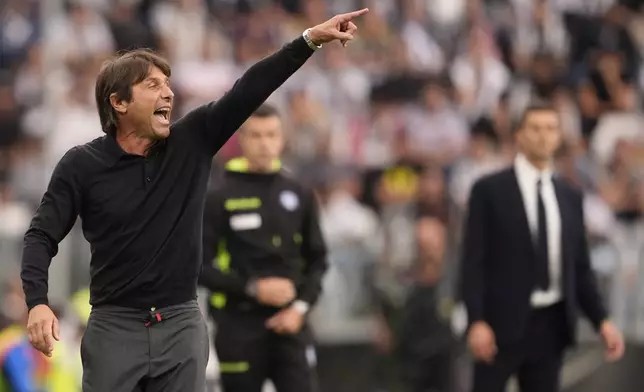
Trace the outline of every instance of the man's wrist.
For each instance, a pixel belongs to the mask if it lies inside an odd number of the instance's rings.
[[[306,42],[309,47],[314,51],[319,49],[323,46],[318,42],[317,36],[316,38],[314,31],[312,34],[313,29],[309,28],[302,33],[302,36]]]
[[[488,325],[486,321],[482,319],[477,319],[479,320],[475,320],[470,323],[470,328],[482,325]]]
[[[606,326],[611,324],[612,323],[610,319],[608,318],[606,318],[601,320],[598,326],[598,328],[600,331]]]
[[[39,305],[44,305],[49,306],[49,303],[47,298],[36,298],[38,299],[28,300],[27,299],[26,303],[28,311]]]
[[[294,310],[303,315],[307,314],[310,309],[310,305],[306,302],[302,300],[295,300],[291,306]]]

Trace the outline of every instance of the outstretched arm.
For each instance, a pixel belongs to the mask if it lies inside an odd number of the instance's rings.
[[[214,155],[257,108],[310,58],[314,51],[323,44],[339,39],[345,46],[347,41],[353,39],[353,35],[357,29],[351,20],[369,11],[364,9],[356,12],[338,15],[323,23],[305,31],[303,35],[297,38],[272,55],[265,58],[249,68],[241,78],[237,80],[232,89],[220,99],[200,107],[191,112],[178,122],[175,127],[184,128],[189,132],[194,132],[198,144],[204,147],[210,155]]]

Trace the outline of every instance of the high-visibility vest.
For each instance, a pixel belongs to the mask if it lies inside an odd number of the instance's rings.
[[[45,389],[49,392],[81,392],[81,386],[78,380],[74,366],[76,362],[75,355],[80,355],[80,353],[71,353],[64,344],[57,342],[54,347],[52,357],[48,358],[50,367],[46,379]]]
[[[6,355],[13,349],[20,344],[24,342],[25,336],[24,330],[16,326],[11,326],[0,331],[0,392],[10,392],[8,383],[2,371]]]

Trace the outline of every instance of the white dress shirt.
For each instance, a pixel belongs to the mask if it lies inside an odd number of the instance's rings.
[[[545,208],[547,223],[550,287],[545,291],[535,289],[531,297],[531,303],[533,307],[546,307],[559,301],[562,297],[561,272],[561,216],[552,180],[552,169],[540,171],[529,162],[524,155],[518,154],[514,163],[515,171],[525,207],[528,222],[534,241],[536,241],[538,232],[538,213],[537,182],[541,178],[541,195]]]

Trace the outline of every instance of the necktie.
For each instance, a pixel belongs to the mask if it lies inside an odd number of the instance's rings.
[[[542,181],[538,179],[537,186],[538,214],[537,252],[537,288],[543,290],[547,290],[550,285],[549,272],[549,255],[548,248],[547,227],[546,212],[541,190],[542,188]]]

